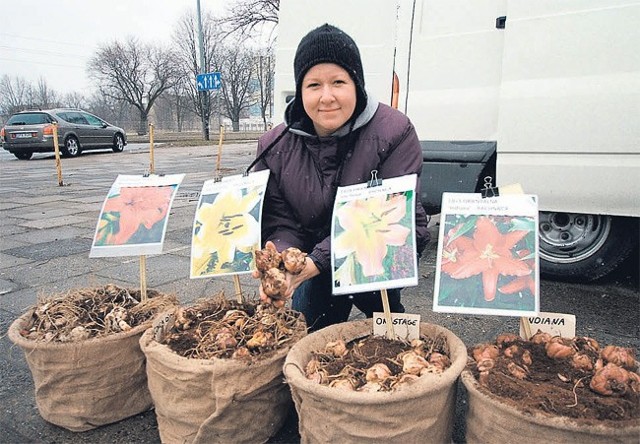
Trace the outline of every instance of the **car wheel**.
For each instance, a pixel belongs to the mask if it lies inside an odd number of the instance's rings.
[[[612,271],[629,256],[638,245],[639,219],[608,216],[570,213],[540,212],[539,221],[539,237],[540,271],[543,276],[570,281],[592,281],[604,276]]]
[[[122,135],[117,133],[114,137],[113,146],[112,148],[113,152],[122,152],[124,149],[124,139]]]
[[[69,157],[78,157],[81,153],[81,148],[79,142],[77,138],[73,136],[69,136],[65,141],[64,146],[62,150],[64,156]]]
[[[16,158],[20,160],[28,160],[32,157],[33,153],[29,152],[15,152],[13,153]]]

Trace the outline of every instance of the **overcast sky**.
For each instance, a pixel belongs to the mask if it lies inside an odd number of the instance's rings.
[[[197,0],[26,0],[1,1],[0,16],[0,75],[20,76],[35,84],[42,76],[49,86],[60,93],[77,91],[88,95],[92,89],[92,79],[86,73],[87,62],[99,46],[118,40],[124,41],[130,34],[146,42],[169,43],[174,28],[180,18],[188,11],[196,12]],[[229,0],[200,0],[203,14],[208,11],[220,16]]]

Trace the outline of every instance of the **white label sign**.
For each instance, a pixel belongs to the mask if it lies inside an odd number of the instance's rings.
[[[405,340],[409,341],[415,339],[419,339],[420,335],[420,315],[415,314],[395,313],[391,313],[394,334],[397,339]],[[386,336],[387,332],[386,320],[383,312],[373,312],[373,334],[379,336]]]
[[[532,335],[536,334],[539,330],[543,332],[548,333],[554,336],[561,336],[567,338],[571,338],[575,337],[576,320],[575,315],[558,313],[541,312],[534,316],[528,316],[523,318],[523,321],[528,321],[530,329]],[[526,335],[521,321],[520,332],[520,336],[524,338]]]

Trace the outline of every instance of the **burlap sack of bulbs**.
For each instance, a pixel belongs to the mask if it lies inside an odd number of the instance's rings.
[[[466,417],[466,441],[472,443],[508,443],[518,444],[528,442],[543,442],[587,444],[610,443],[622,443],[637,444],[640,439],[640,418],[632,423],[616,424],[579,423],[573,419],[557,416],[552,418],[548,415],[522,412],[512,406],[502,402],[498,399],[483,392],[478,382],[471,371],[466,370],[461,374],[461,379],[467,391],[469,408]]]
[[[30,340],[20,334],[32,317],[29,311],[13,322],[8,332],[10,340],[23,350],[34,381],[36,403],[41,416],[47,421],[75,432],[86,431],[106,424],[113,423],[145,411],[152,407],[152,401],[147,385],[144,356],[139,347],[141,334],[151,326],[151,321],[135,327],[129,331],[76,342],[46,342]]]
[[[147,374],[149,387],[154,403],[161,439],[164,444],[179,443],[256,443],[265,442],[281,428],[289,413],[292,402],[290,393],[282,373],[282,366],[290,347],[280,349],[267,358],[249,363],[233,359],[194,359],[182,357],[171,350],[168,346],[156,341],[153,331],[149,330],[140,338],[140,345],[147,359]]]
[[[371,334],[372,324],[371,319],[333,325],[310,334],[293,346],[285,361],[284,372],[292,393],[299,419],[299,430],[302,443],[337,442],[343,443],[422,442],[451,442],[453,430],[457,380],[467,361],[467,350],[463,342],[450,331],[440,326],[424,323],[420,325],[421,336],[434,337],[441,333],[446,337],[452,365],[440,375],[426,375],[403,388],[393,392],[348,392],[315,383],[307,379],[304,370],[314,351],[324,350],[326,343],[341,339],[348,342]]]

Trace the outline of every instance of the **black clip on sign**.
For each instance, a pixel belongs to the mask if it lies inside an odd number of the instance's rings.
[[[379,179],[377,176],[378,171],[376,170],[372,170],[371,173],[371,179],[367,184],[367,188],[369,188],[382,185],[382,179]]]
[[[492,184],[492,180],[491,176],[486,176],[484,179],[484,187],[481,191],[482,198],[488,198],[499,197],[499,188],[497,187],[493,187]]]

